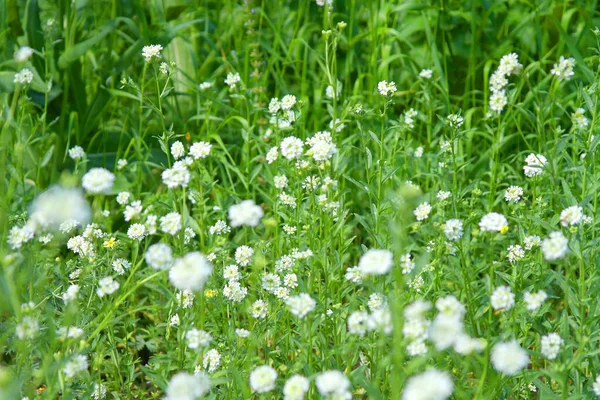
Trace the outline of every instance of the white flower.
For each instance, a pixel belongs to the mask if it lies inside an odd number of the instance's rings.
[[[250,334],[251,333],[247,330],[242,328],[239,328],[235,330],[237,336],[241,338],[247,338]]]
[[[232,227],[237,227],[244,225],[255,227],[259,224],[261,218],[263,217],[264,213],[261,207],[255,204],[254,200],[245,200],[238,204],[230,206],[228,213],[230,221]]]
[[[85,157],[85,153],[82,147],[78,146],[75,146],[68,150],[69,156],[70,158],[74,160],[80,160],[84,158]]]
[[[510,186],[505,192],[504,196],[506,201],[509,202],[513,202],[515,203],[519,201],[523,195],[523,190],[521,187],[517,186]]]
[[[321,395],[325,397],[330,396],[337,394],[341,394],[349,391],[350,387],[350,382],[346,376],[340,371],[336,370],[330,370],[322,372],[316,377],[315,382],[318,391]]]
[[[172,285],[181,290],[188,290],[197,291],[202,289],[212,271],[212,266],[203,254],[199,252],[192,252],[187,254],[182,258],[178,258],[175,262],[173,266],[169,271],[169,279]]]
[[[251,247],[247,246],[244,245],[237,248],[235,252],[235,259],[237,263],[241,266],[246,266],[250,264],[254,251]]]
[[[546,261],[554,261],[564,257],[568,250],[568,240],[561,232],[557,231],[551,233],[547,238],[542,241],[541,246],[542,252]]]
[[[292,108],[296,103],[296,97],[293,95],[285,95],[281,100],[281,108],[284,110],[288,110]]]
[[[474,352],[481,352],[484,347],[484,341],[480,339],[473,338],[465,334],[460,334],[456,339],[454,345],[454,350],[458,353],[462,355],[468,355]]]
[[[462,222],[458,219],[451,219],[447,220],[443,226],[444,233],[448,240],[455,241],[461,238],[463,234],[463,226]]]
[[[354,283],[358,283],[362,282],[362,274],[359,267],[358,266],[354,266],[347,269],[344,277],[347,280]]]
[[[172,168],[164,170],[162,173],[162,178],[163,182],[166,186],[170,188],[185,187],[188,185],[191,175],[185,163],[181,161],[176,161]]]
[[[498,213],[493,212],[487,214],[483,216],[479,224],[481,231],[486,232],[499,232],[508,227],[508,223],[506,219],[503,215]]]
[[[137,223],[130,226],[127,232],[128,237],[134,240],[136,240],[141,241],[147,234],[145,226],[142,224]]]
[[[305,396],[309,390],[309,381],[306,377],[296,374],[291,377],[285,382],[283,390],[284,400],[303,400]]]
[[[508,286],[500,286],[494,290],[490,300],[493,310],[500,310],[502,309],[506,311],[510,310],[514,306],[515,302],[514,300],[515,296],[514,294]]]
[[[153,268],[158,270],[162,270],[170,268],[173,263],[172,249],[166,244],[162,243],[157,243],[149,246],[145,254],[145,259],[149,266]]]
[[[364,336],[368,332],[369,328],[369,322],[370,318],[368,313],[365,311],[355,311],[348,316],[347,322],[348,330],[351,334],[355,334],[360,336]]]
[[[82,190],[78,188],[65,188],[55,185],[37,196],[30,206],[30,219],[35,227],[41,226],[46,229],[54,230],[59,229],[65,233],[67,233],[78,225],[83,225],[88,223],[91,218],[91,208],[84,195]],[[64,229],[62,229],[65,223]]]
[[[211,343],[212,337],[210,334],[203,330],[191,329],[186,332],[186,339],[188,342],[188,347],[191,349],[197,349],[201,347],[206,347]]]
[[[433,73],[434,72],[430,69],[424,69],[419,73],[419,77],[426,79],[430,79],[432,77]]]
[[[388,94],[392,94],[393,95],[397,90],[395,83],[393,81],[388,83],[388,82],[384,80],[385,81],[380,81],[377,86],[377,89],[382,96],[388,96]]]
[[[215,224],[215,225],[210,227],[208,232],[212,235],[221,235],[225,234],[230,233],[231,229],[224,220],[218,220]]]
[[[131,263],[127,260],[122,258],[118,258],[113,261],[112,266],[114,271],[119,275],[122,275],[126,272],[124,271],[128,269],[131,267]]]
[[[185,149],[183,145],[180,141],[175,141],[171,146],[171,153],[176,161],[185,155]]]
[[[119,192],[116,198],[117,203],[121,205],[123,205],[128,204],[131,197],[131,193],[129,192]]]
[[[429,328],[429,337],[433,342],[438,351],[444,350],[454,345],[459,337],[463,332],[463,324],[460,317],[454,315],[438,314]]]
[[[191,145],[190,150],[189,152],[195,160],[206,158],[210,154],[212,146],[210,143],[206,142],[198,142]]]
[[[508,247],[507,252],[508,250],[507,258],[509,262],[513,263],[518,260],[523,258],[525,254],[524,250],[523,249],[520,245],[512,245]]]
[[[286,159],[291,160],[298,158],[302,155],[303,151],[303,141],[294,136],[291,136],[284,138],[280,145],[281,149],[281,153]]]
[[[117,163],[117,169],[120,170],[121,170],[127,166],[128,162],[126,159],[119,159]]]
[[[76,375],[88,369],[88,362],[86,356],[81,354],[75,356],[69,361],[65,365],[63,368],[63,372],[68,379],[72,378]]]
[[[452,316],[461,317],[465,314],[466,310],[464,305],[453,295],[449,295],[438,299],[435,304],[436,309],[441,313]]]
[[[508,101],[507,97],[503,91],[498,91],[500,92],[493,92],[491,96],[490,97],[489,105],[491,110],[495,112],[499,113],[503,110],[506,105]]]
[[[36,335],[39,330],[39,324],[37,320],[33,317],[29,316],[24,316],[16,328],[16,334],[18,338],[22,340],[25,339],[33,339]]]
[[[278,147],[276,146],[274,147],[273,147],[267,152],[266,157],[265,157],[268,163],[268,164],[272,164],[273,162],[277,160],[278,156]]]
[[[75,300],[76,300],[80,288],[79,285],[74,284],[76,285],[70,285],[67,289],[62,295],[62,298],[66,305],[67,304]]]
[[[491,360],[492,364],[497,371],[506,375],[515,375],[529,364],[529,357],[526,351],[522,349],[516,340],[506,342],[500,342],[493,347],[491,354]]]
[[[203,82],[199,84],[199,88],[201,91],[205,91],[212,87],[213,85],[213,83],[211,82]]]
[[[370,249],[360,257],[358,267],[362,276],[371,275],[382,275],[388,272],[392,268],[393,262],[393,256],[390,251],[381,249]]]
[[[106,397],[107,391],[107,390],[104,384],[94,384],[94,390],[92,394],[92,398],[95,400],[103,399]]]
[[[251,372],[249,380],[252,390],[258,393],[265,393],[275,389],[276,380],[278,375],[274,368],[267,365],[263,365],[256,368]]]
[[[219,352],[215,349],[210,349],[204,354],[203,359],[203,367],[209,372],[207,373],[212,373],[216,371],[220,365],[221,356]]]
[[[147,45],[149,46],[144,46],[142,50],[142,55],[146,61],[146,62],[150,62],[158,60],[161,58],[161,52],[163,49],[161,45]]]
[[[523,66],[518,62],[518,55],[515,53],[511,53],[502,57],[498,69],[502,74],[508,75],[519,74]]]
[[[284,175],[280,175],[282,176],[275,176],[274,179],[274,184],[276,188],[280,190],[284,189],[287,185],[288,184],[288,180],[286,176]]]
[[[543,171],[544,166],[548,163],[547,159],[541,154],[535,154],[531,153],[526,157],[525,161],[526,165],[523,167],[524,173],[527,177],[532,177],[541,175]]]
[[[542,336],[541,341],[541,351],[544,356],[549,360],[554,360],[557,356],[561,346],[564,342],[562,338],[558,334],[554,333],[547,334],[549,335]]]
[[[24,62],[26,61],[33,55],[34,51],[31,47],[27,46],[22,46],[16,51],[14,55],[14,59],[18,62]]]
[[[110,275],[99,280],[99,286],[96,292],[98,296],[102,298],[105,295],[109,295],[115,292],[119,287],[120,286],[118,282],[114,280]]]
[[[291,296],[286,299],[286,303],[290,310],[290,312],[299,318],[304,318],[309,312],[313,311],[316,305],[316,301],[312,297],[306,293],[302,293],[296,296]]]
[[[596,395],[596,396],[600,396],[600,374],[596,379],[592,386],[593,390]]]
[[[96,194],[107,194],[112,188],[115,181],[115,177],[113,173],[103,168],[92,168],[83,176],[82,181],[82,185],[85,190],[89,193]]]
[[[171,378],[167,387],[165,400],[196,400],[210,391],[211,385],[210,379],[206,373],[202,372],[193,375],[186,372],[179,372]]]
[[[124,212],[123,211],[125,221],[131,221],[131,220],[136,218],[142,213],[143,209],[142,204],[140,200],[137,200],[126,206]],[[121,194],[120,192],[119,197]]]
[[[536,235],[532,235],[530,236],[525,237],[524,241],[524,245],[526,250],[530,250],[534,247],[540,246],[541,244],[541,238]]]
[[[571,226],[580,224],[583,220],[584,216],[582,207],[576,206],[572,206],[563,210],[560,215],[560,219],[562,226]]]
[[[28,84],[32,82],[34,76],[32,72],[32,71],[27,68],[23,68],[23,69],[14,75],[14,83],[23,84],[23,85]]]
[[[454,386],[451,377],[447,372],[443,372],[433,368],[418,375],[413,376],[407,380],[407,382],[402,394],[402,400],[444,400],[450,398],[453,392]]]
[[[420,204],[413,212],[415,216],[418,221],[422,221],[428,218],[432,208],[430,204],[426,202]]]
[[[160,218],[160,226],[162,231],[166,233],[171,235],[175,235],[181,230],[182,226],[182,218],[180,214],[176,212],[172,212]]]
[[[231,73],[228,73],[226,78],[224,81],[225,84],[228,85],[231,90],[236,89],[237,85],[241,80],[239,73],[235,73],[229,72]]]
[[[582,108],[577,108],[573,114],[571,114],[571,118],[573,119],[574,124],[576,128],[581,130],[586,128],[589,124],[589,120],[584,116],[585,110]]]
[[[555,75],[559,81],[565,80],[569,80],[574,74],[573,69],[575,65],[575,58],[569,58],[565,59],[564,56],[560,56],[558,63],[554,65],[551,71],[551,74]]]
[[[536,293],[525,292],[524,297],[524,302],[525,300],[527,310],[534,311],[540,308],[542,304],[547,298],[547,294],[542,290],[541,290]]]
[[[250,312],[253,318],[258,318],[262,319],[266,318],[268,310],[268,307],[266,303],[262,300],[258,300],[253,303],[251,307]]]
[[[320,163],[328,160],[332,158],[335,153],[339,152],[335,144],[332,140],[331,133],[327,131],[319,131],[306,141],[310,148],[307,154],[313,157],[314,160]]]

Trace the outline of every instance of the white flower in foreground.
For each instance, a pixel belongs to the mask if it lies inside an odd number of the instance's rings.
[[[239,73],[235,73],[232,72],[228,73],[224,82],[227,86],[228,85],[231,90],[236,89],[237,85],[241,80]]]
[[[270,391],[275,388],[276,380],[278,375],[274,368],[267,365],[263,365],[256,368],[251,372],[249,380],[252,390],[258,393],[265,393]]]
[[[430,204],[426,202],[420,204],[413,212],[417,220],[418,221],[422,221],[428,218],[432,208]]]
[[[394,94],[397,90],[396,84],[393,81],[388,83],[388,82],[384,80],[385,81],[380,81],[377,86],[377,89],[382,96],[387,96],[390,94]]]
[[[177,212],[172,212],[160,218],[160,226],[162,231],[166,233],[171,235],[175,235],[181,230],[182,226],[182,219],[181,215]]]
[[[302,155],[303,151],[303,146],[304,144],[302,140],[293,136],[284,138],[280,145],[281,153],[286,159],[291,160],[298,158]]]
[[[147,45],[149,46],[144,46],[142,50],[142,55],[146,61],[146,62],[150,62],[159,60],[161,57],[161,52],[163,49],[161,45]]]
[[[195,160],[206,158],[210,153],[212,146],[210,143],[206,142],[198,142],[191,145],[190,150],[189,152]]]
[[[554,333],[547,334],[549,335],[542,336],[541,341],[541,353],[549,360],[554,360],[557,356],[561,346],[564,342],[562,338],[558,334]]]
[[[243,245],[238,247],[235,252],[235,257],[236,263],[237,263],[241,266],[246,266],[250,264],[254,251],[250,246]]]
[[[526,351],[520,346],[516,340],[505,342],[500,342],[493,347],[491,354],[491,360],[492,364],[497,371],[507,375],[515,375],[527,366],[529,362],[529,357]]]
[[[245,200],[238,204],[230,206],[228,213],[230,221],[232,227],[238,227],[242,225],[246,225],[252,227],[256,227],[259,223],[264,214],[264,213],[261,207],[255,204],[254,200]]]
[[[145,226],[143,224],[135,223],[137,224],[132,224],[129,228],[127,232],[128,237],[134,240],[136,240],[140,241],[144,239],[146,237],[147,233]]]
[[[99,286],[96,292],[98,296],[102,298],[105,295],[109,295],[115,292],[119,287],[120,286],[118,282],[114,280],[110,275],[99,280]]]
[[[429,337],[433,342],[438,351],[444,350],[454,345],[463,332],[463,324],[460,316],[440,314],[436,316],[429,329]]]
[[[112,188],[115,181],[115,175],[106,169],[104,168],[92,168],[83,176],[82,181],[82,185],[85,190],[89,193],[96,194],[107,194]]]
[[[201,347],[207,347],[210,343],[213,337],[204,330],[192,329],[186,332],[186,338],[188,342],[188,347],[191,349],[197,349]]]
[[[193,375],[186,372],[179,372],[171,378],[167,387],[165,400],[196,400],[210,391],[211,385],[210,379],[206,373],[202,372]]]
[[[342,395],[349,392],[350,386],[350,382],[346,376],[340,371],[336,370],[330,370],[319,373],[316,378],[315,383],[318,391],[323,397],[338,395]]]
[[[75,356],[69,361],[65,365],[63,368],[63,372],[68,379],[72,378],[76,375],[88,369],[88,362],[86,356],[81,354]]]
[[[23,85],[28,84],[32,82],[34,76],[32,72],[32,71],[27,68],[23,68],[23,69],[14,75],[14,83],[23,84]]]
[[[173,156],[175,160],[177,160],[181,158],[185,155],[185,149],[182,142],[180,141],[175,141],[171,146],[171,153]]]
[[[436,369],[430,369],[418,375],[416,375],[408,379],[402,395],[402,400],[443,400],[447,399],[452,395],[454,387],[451,377],[447,372],[440,371]]]
[[[312,297],[306,293],[302,293],[295,296],[291,296],[286,299],[286,303],[290,310],[290,312],[299,318],[304,318],[309,312],[313,311],[316,305],[316,301]]]
[[[145,254],[145,259],[148,264],[153,268],[158,270],[162,270],[170,268],[173,263],[172,249],[166,244],[162,243],[157,243],[148,247],[148,248]]]
[[[527,310],[534,311],[540,308],[542,304],[547,298],[547,294],[542,290],[541,290],[536,293],[525,292],[524,297],[524,302],[525,300]]]
[[[393,262],[393,256],[390,251],[381,249],[371,249],[362,255],[359,261],[358,267],[362,275],[382,275],[388,272],[392,268]]]
[[[580,224],[583,220],[584,216],[582,207],[578,206],[572,206],[563,210],[560,215],[560,219],[562,226],[571,226]]]
[[[479,224],[481,231],[486,232],[500,232],[508,227],[508,223],[506,219],[503,215],[498,213],[493,212],[487,214],[483,216]]]
[[[515,302],[514,300],[515,296],[512,292],[510,287],[506,286],[500,286],[494,290],[490,300],[493,310],[503,310],[508,311],[514,306]]]
[[[542,241],[541,246],[542,252],[546,261],[554,261],[564,257],[568,250],[568,240],[561,232],[557,231],[551,233],[547,238]]]
[[[162,172],[162,178],[163,182],[167,187],[172,188],[183,187],[187,187],[191,176],[186,164],[182,161],[178,161],[174,163],[172,168],[167,169]]]
[[[59,229],[61,225],[67,221],[75,221],[78,225],[82,226],[90,222],[91,218],[91,208],[84,195],[83,191],[78,188],[64,188],[60,186],[53,186],[37,196],[30,206],[30,220],[36,226],[40,226],[46,229],[55,230]]]
[[[463,234],[463,223],[458,219],[451,219],[447,220],[443,226],[444,233],[448,240],[455,241],[461,238]]]
[[[575,75],[573,69],[575,65],[575,58],[565,58],[564,56],[560,56],[558,63],[553,65],[551,72],[551,74],[556,76],[559,81],[566,80],[570,80],[571,77]]]
[[[286,382],[283,389],[284,400],[303,400],[305,396],[309,390],[309,380],[305,377],[301,375],[296,374],[289,378]]]
[[[183,257],[177,259],[169,272],[169,279],[172,285],[181,290],[186,290],[197,291],[203,288],[212,271],[212,266],[205,256],[199,252],[190,252]]]
[[[532,177],[541,175],[543,171],[544,166],[548,163],[546,158],[540,154],[535,154],[531,153],[526,157],[525,162],[527,164],[523,167],[524,173],[527,177]]]

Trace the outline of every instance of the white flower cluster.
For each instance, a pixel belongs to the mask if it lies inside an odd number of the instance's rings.
[[[507,77],[511,75],[518,75],[522,69],[522,65],[518,61],[518,55],[515,53],[511,53],[502,57],[498,69],[494,72],[490,78],[490,88],[492,93],[489,100],[489,105],[491,110],[497,113],[501,113],[508,101],[506,94],[506,86],[508,85],[508,81]]]

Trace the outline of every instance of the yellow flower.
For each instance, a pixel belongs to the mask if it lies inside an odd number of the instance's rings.
[[[114,248],[114,247],[117,242],[117,240],[113,237],[112,237],[108,240],[104,241],[103,246],[106,248],[110,248],[110,249]]]
[[[502,227],[499,232],[502,233],[504,233],[508,231],[509,229],[510,228],[506,225]]]
[[[209,289],[205,291],[205,295],[207,298],[211,298],[217,295],[217,291],[212,289]]]

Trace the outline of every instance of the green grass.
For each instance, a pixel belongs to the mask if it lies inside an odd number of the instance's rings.
[[[539,398],[584,399],[594,398],[593,383],[600,371],[598,343],[600,328],[597,217],[600,173],[597,169],[600,27],[597,1],[509,1],[477,0],[335,1],[331,12],[312,1],[106,0],[6,1],[0,4],[0,314],[0,399],[89,399],[95,384],[103,384],[111,399],[163,399],[169,380],[179,371],[193,372],[210,348],[221,353],[220,365],[211,375],[210,399],[281,399],[285,381],[296,373],[311,379],[306,399],[321,398],[314,381],[323,370],[340,370],[349,378],[354,399],[408,398],[409,379],[433,367],[450,375],[455,399]],[[95,255],[80,257],[67,247],[68,240],[86,230],[84,225],[67,234],[57,232],[47,245],[37,239],[49,232],[42,229],[20,247],[9,245],[11,227],[22,228],[32,216],[31,202],[50,186],[80,187],[84,174],[97,166],[115,173],[115,183],[105,194],[86,194],[92,217],[105,236],[91,240]],[[430,337],[425,355],[409,356],[405,308],[419,298],[435,305],[423,318],[434,321],[436,300],[452,294],[465,306],[464,333],[483,340],[483,350],[462,356],[451,347],[438,351]],[[194,251],[215,255],[212,274],[189,308],[181,307],[168,272],[151,269],[144,257],[150,244],[166,242],[177,258]],[[276,261],[297,249],[314,253],[293,263],[298,285],[289,294],[309,293],[317,306],[302,319],[293,315],[285,302],[261,287],[264,273],[287,274],[276,269]],[[344,128],[331,134],[338,151],[328,162],[318,163],[304,149],[305,168],[281,156],[271,164],[266,154],[290,135],[306,140],[339,118]],[[191,177],[186,188],[167,188],[161,174],[176,162],[170,146],[180,140],[187,152],[194,142],[210,142],[211,152],[188,167]],[[381,293],[388,302],[393,332],[370,331],[362,337],[348,330],[348,318],[356,311],[366,311],[372,293]],[[570,251],[558,260],[546,260],[539,246],[525,251],[523,258],[508,262],[508,248],[535,234],[543,240],[557,230],[567,237]],[[523,71],[508,76],[507,103],[500,114],[490,108],[491,78],[503,55],[516,52]],[[393,252],[393,269],[355,284],[344,276],[370,248]],[[228,208],[250,198],[265,212],[257,227],[234,227],[222,236],[209,233],[219,219],[229,222]],[[248,295],[239,303],[225,298],[223,269],[235,263],[235,249],[244,244],[255,249],[251,263],[238,268]],[[490,360],[495,345],[515,338],[530,358],[528,365],[513,376],[502,374]],[[295,95],[295,120],[289,130],[271,124],[270,100]],[[262,395],[252,391],[248,376],[259,365],[271,365],[278,373],[275,389]],[[177,211],[195,236],[187,241],[182,229],[172,236],[160,230],[160,216]],[[136,242],[126,235],[132,223],[146,223],[149,213],[158,216],[158,232]],[[142,214],[126,222],[117,194],[126,191],[143,205]],[[509,310],[494,310],[490,298],[499,286],[509,286],[516,299]],[[493,233],[480,230],[481,218],[492,211],[506,216],[509,228]],[[185,333],[195,327],[213,335],[209,347],[189,349]],[[564,341],[555,360],[541,352],[542,336],[557,332]],[[538,177],[524,176],[525,158],[533,152],[549,160]],[[575,59],[574,76],[562,81],[550,72],[561,56]],[[592,220],[567,226],[561,225],[561,211],[576,205]],[[549,295],[538,311],[526,310],[523,293],[543,290]],[[89,366],[69,379],[64,365],[76,354],[86,355]],[[451,243],[442,228],[449,219],[461,219],[465,233]],[[285,205],[273,180],[284,174],[289,181],[285,193],[296,198],[295,205]],[[120,284],[114,293],[98,297],[99,280],[110,275]],[[70,325],[84,329],[80,339],[59,340],[56,330]],[[142,47],[162,44],[161,60],[144,62]],[[257,299],[269,304],[266,319],[253,318],[249,309]],[[413,210],[426,201],[433,207],[427,219],[416,221]],[[505,191],[512,185],[524,189],[520,202],[505,201]],[[25,67],[34,73],[30,84],[14,83],[15,74]],[[29,316],[40,325],[30,337],[18,333]],[[395,94],[382,97],[376,87],[383,80],[396,84]],[[74,283],[80,287],[76,300],[66,305],[61,295]],[[132,266],[119,276],[111,266],[116,258],[128,259]],[[18,61],[14,55],[24,45],[35,51],[27,61]],[[410,254],[416,267],[403,275],[401,255]],[[239,73],[241,81],[234,90],[223,83],[229,73]],[[52,216],[78,209],[55,201]],[[573,114],[581,107],[588,124],[579,128]],[[81,145],[84,159],[72,160],[68,149]],[[450,125],[449,115],[458,115],[465,120],[459,127]],[[306,188],[307,177],[318,177],[318,187]],[[319,187],[327,177],[338,182],[324,190]],[[249,329],[249,338],[237,337],[236,328]],[[418,76],[423,69],[433,70],[431,80]],[[325,95],[329,85],[340,91],[335,97]],[[452,192],[446,201],[436,198],[439,191]],[[411,124],[405,117],[411,108],[417,112]],[[160,72],[162,61],[169,63],[167,75]],[[214,84],[204,91],[198,86],[205,81]],[[169,324],[176,313],[180,325]],[[297,228],[287,234],[284,225]],[[103,245],[115,237],[115,246]]]

